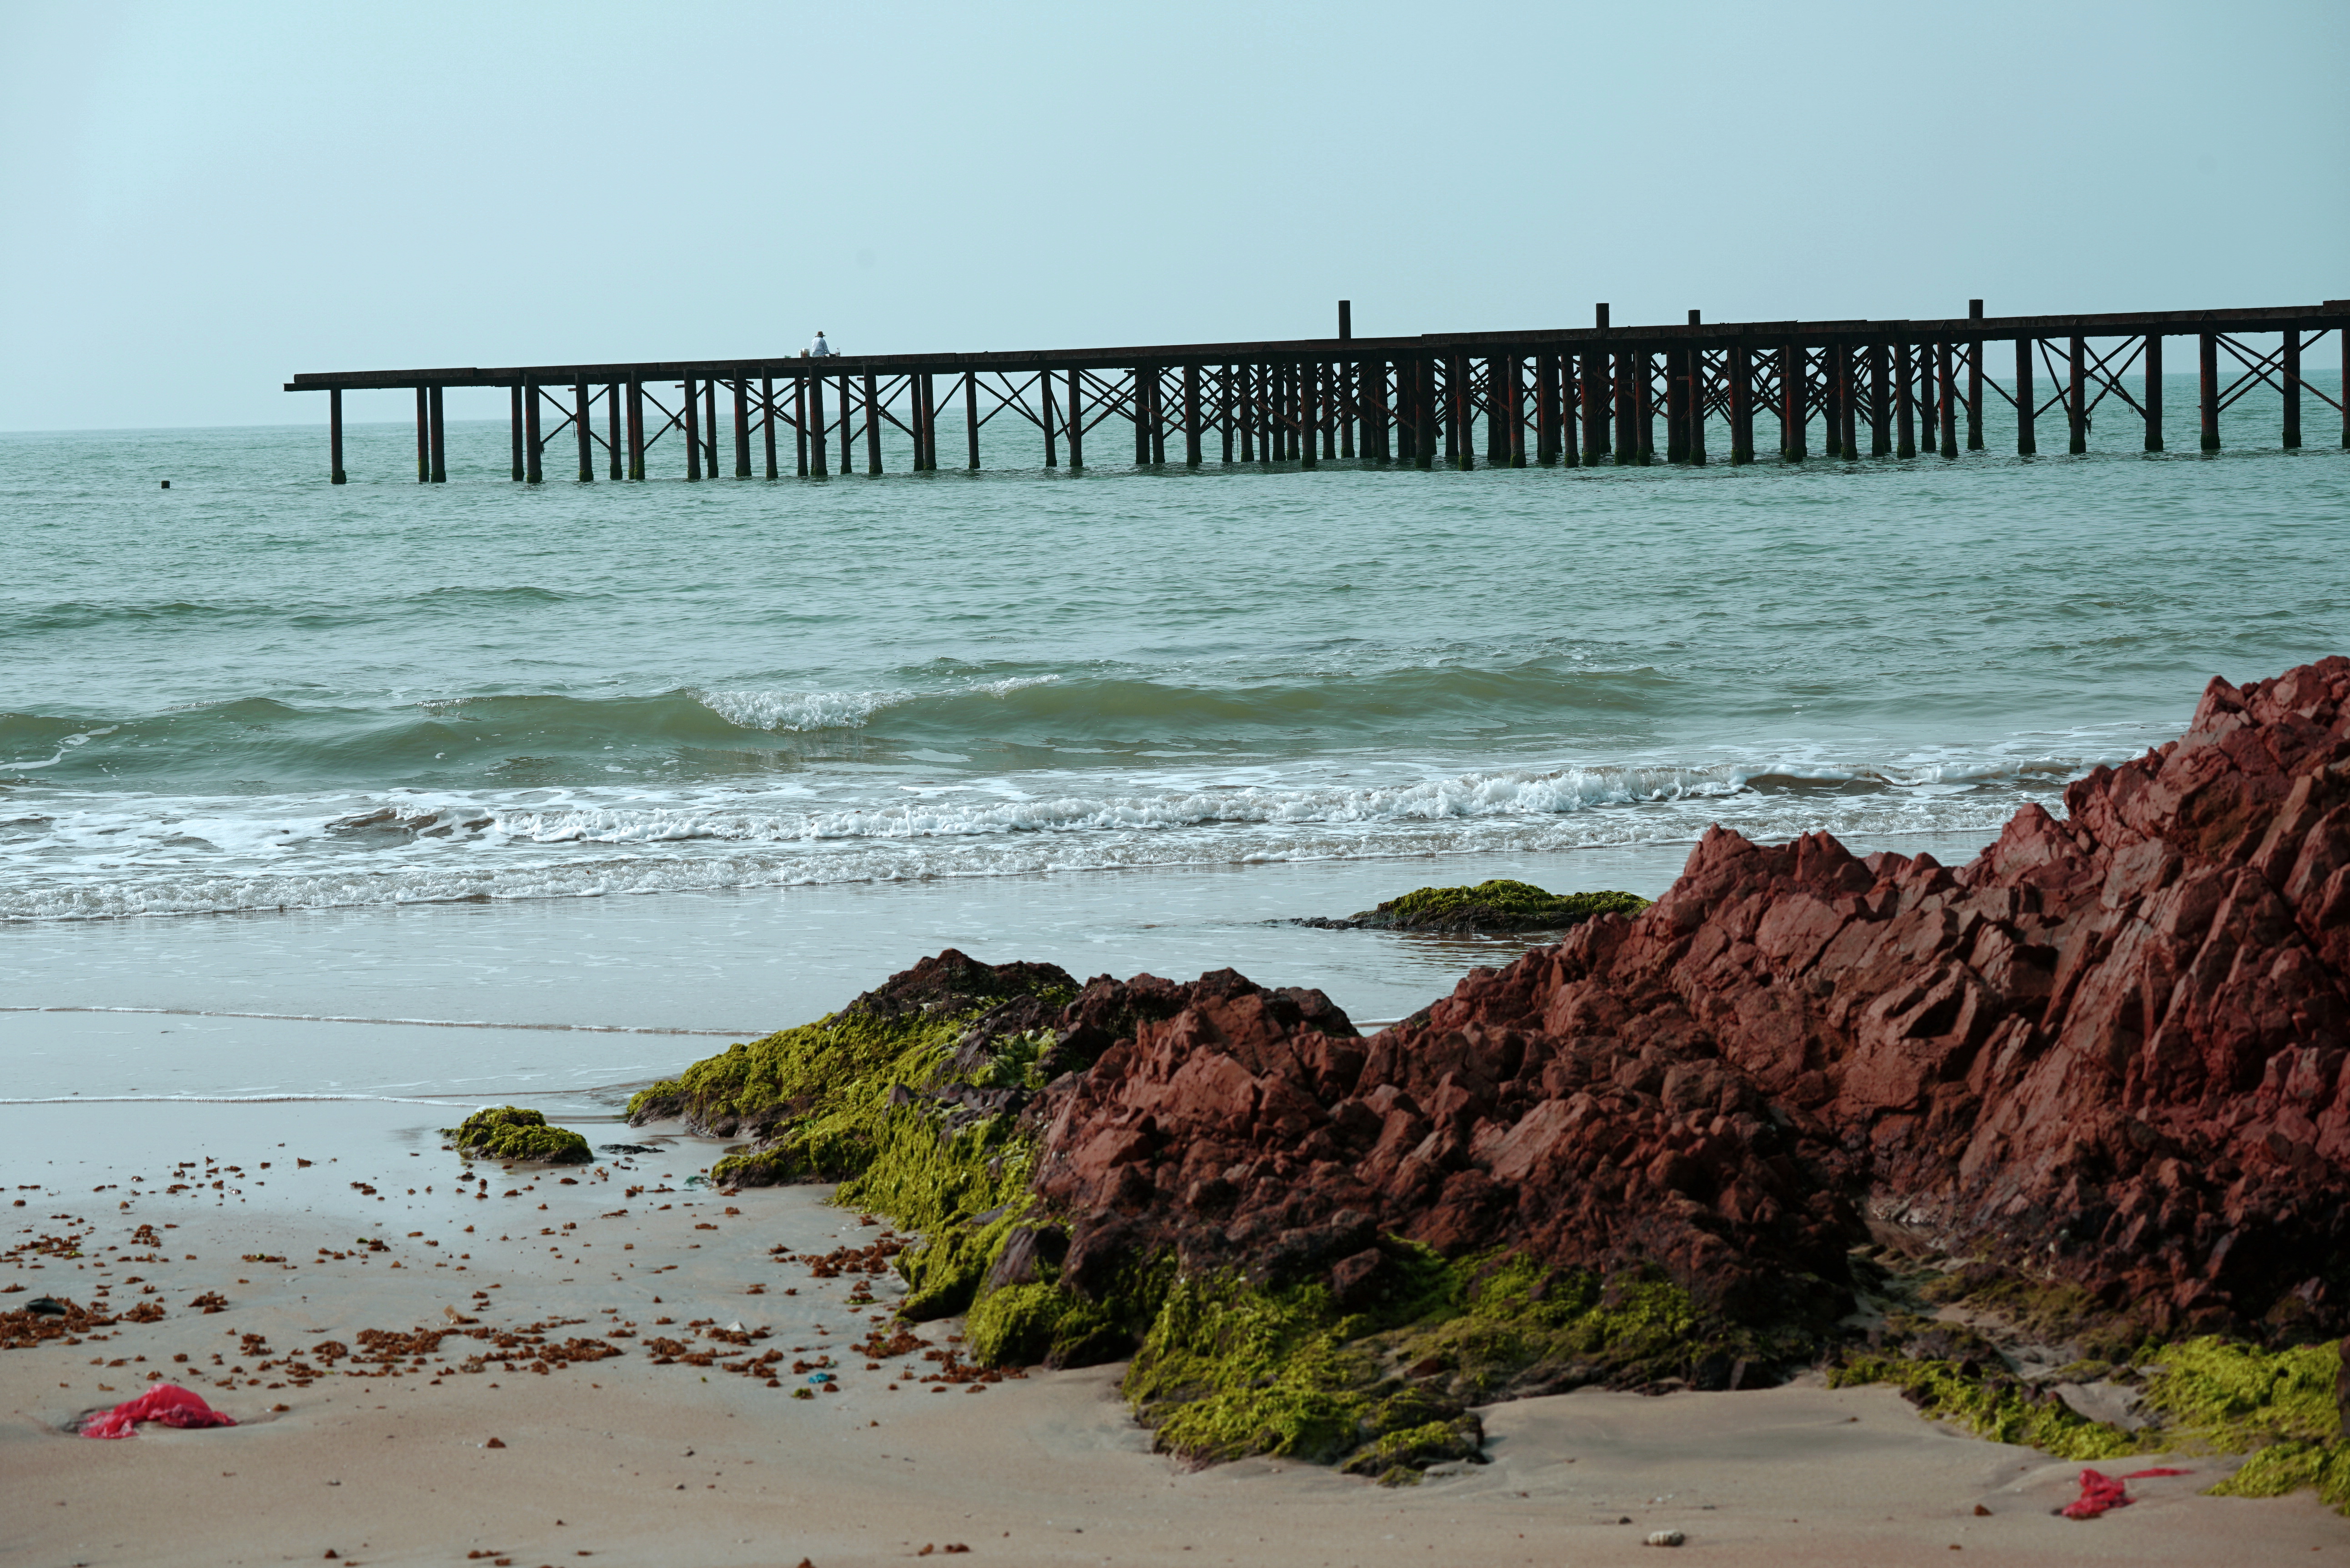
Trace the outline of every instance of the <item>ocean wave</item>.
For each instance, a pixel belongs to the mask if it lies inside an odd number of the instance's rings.
[[[1815,797],[1749,792],[1716,796],[1689,794],[1648,805],[1571,812],[1312,822],[1221,821],[1087,831],[847,837],[823,840],[667,839],[657,844],[584,841],[437,846],[421,860],[399,859],[363,869],[312,864],[266,871],[188,865],[16,878],[0,887],[0,919],[47,920],[682,892],[809,885],[1313,860],[1535,852],[1691,841],[1712,822],[1773,842],[1816,829],[1863,839],[1921,833],[1993,832],[2022,801],[2006,791],[1983,799],[1887,792],[1871,795]]]
[[[916,694],[909,691],[783,692],[721,690],[690,691],[689,696],[731,724],[742,729],[792,733],[833,729],[859,729],[876,712],[911,700]]]

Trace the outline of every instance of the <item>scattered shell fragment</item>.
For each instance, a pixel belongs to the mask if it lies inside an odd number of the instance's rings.
[[[1686,1538],[1683,1532],[1678,1530],[1664,1530],[1650,1532],[1645,1539],[1644,1545],[1659,1547],[1678,1547],[1684,1544]]]

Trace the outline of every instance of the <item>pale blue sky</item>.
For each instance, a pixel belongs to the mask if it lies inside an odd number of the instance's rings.
[[[954,350],[1327,334],[1342,296],[1364,334],[1581,325],[1598,298],[1622,321],[1946,315],[1982,295],[1994,313],[2285,304],[2350,295],[2350,0],[2008,4],[1326,5],[141,4],[0,5],[1,430],[319,421],[324,401],[276,390],[295,370],[787,353],[822,325],[846,351]],[[400,417],[386,393],[353,417]]]

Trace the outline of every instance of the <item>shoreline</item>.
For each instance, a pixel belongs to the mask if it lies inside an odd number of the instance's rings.
[[[12,1248],[43,1234],[79,1237],[81,1256],[13,1254],[0,1311],[44,1293],[163,1304],[161,1321],[106,1327],[106,1340],[0,1352],[8,1552],[32,1561],[123,1563],[282,1559],[423,1563],[492,1548],[515,1561],[815,1563],[897,1562],[931,1544],[1014,1562],[1202,1563],[1637,1562],[1647,1531],[1669,1528],[1741,1562],[1944,1562],[1952,1545],[2014,1562],[2222,1562],[2253,1537],[2276,1553],[2341,1543],[2341,1521],[2309,1495],[2259,1501],[2197,1497],[2232,1460],[2189,1459],[2190,1477],[2132,1484],[2138,1504],[2085,1524],[2050,1516],[2075,1492],[2076,1465],[1963,1436],[1920,1417],[1885,1387],[1829,1390],[1814,1381],[1739,1394],[1569,1394],[1486,1407],[1491,1464],[1440,1466],[1421,1486],[1390,1490],[1304,1463],[1255,1459],[1191,1471],[1156,1453],[1116,1392],[1120,1367],[933,1384],[961,1323],[926,1323],[875,1373],[847,1344],[876,1327],[900,1288],[890,1274],[812,1278],[806,1259],[884,1235],[811,1186],[713,1192],[684,1181],[722,1146],[656,1127],[590,1137],[653,1149],[573,1169],[473,1166],[491,1196],[458,1196],[459,1159],[414,1116],[222,1106],[203,1128],[116,1127],[151,1152],[95,1194],[64,1174],[11,1195]],[[243,1423],[103,1443],[67,1434],[71,1418],[131,1397],[159,1370]],[[596,1336],[620,1355],[463,1372],[468,1329],[511,1333],[535,1325],[550,1345]],[[805,1381],[715,1376],[719,1363],[775,1352],[830,1369],[843,1392],[793,1398]],[[361,1345],[368,1330],[442,1337],[421,1366]],[[689,1345],[712,1366],[647,1354],[653,1336]],[[88,1139],[109,1118],[94,1113],[64,1134]],[[873,1303],[851,1305],[852,1280],[869,1280]],[[316,1345],[360,1349],[324,1366]],[[745,1344],[705,1337],[739,1321]]]

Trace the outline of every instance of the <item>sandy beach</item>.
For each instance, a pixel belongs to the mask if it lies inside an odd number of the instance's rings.
[[[1439,1467],[1421,1486],[1388,1490],[1316,1467],[1259,1459],[1191,1471],[1156,1453],[1117,1395],[1118,1367],[965,1382],[952,1319],[887,1344],[895,1276],[861,1268],[887,1231],[806,1186],[719,1195],[689,1181],[720,1147],[653,1129],[589,1128],[595,1142],[648,1146],[583,1169],[474,1167],[468,1181],[416,1106],[13,1106],[7,1309],[47,1293],[118,1314],[152,1302],[162,1316],[0,1353],[0,1557],[30,1564],[360,1563],[863,1563],[950,1552],[1020,1563],[1568,1563],[1648,1561],[1650,1532],[1681,1531],[1686,1552],[1741,1563],[1942,1563],[1954,1548],[2002,1563],[2272,1563],[2350,1549],[2341,1521],[2307,1494],[2260,1502],[2199,1496],[2229,1461],[2190,1458],[2188,1477],[2133,1482],[2134,1505],[2087,1523],[2055,1518],[2081,1468],[1928,1423],[1888,1389],[1818,1386],[1654,1397],[1586,1391],[1487,1408],[1490,1464]],[[240,1425],[100,1442],[74,1435],[75,1422],[163,1379],[193,1388]],[[819,1278],[811,1262],[848,1248],[859,1267]],[[773,1380],[724,1368],[767,1358]],[[580,1339],[618,1352],[586,1360]]]

